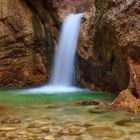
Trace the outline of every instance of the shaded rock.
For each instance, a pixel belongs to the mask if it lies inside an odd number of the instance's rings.
[[[82,101],[77,104],[79,104],[84,106],[93,105],[99,105],[101,103],[98,101],[94,100],[92,101]]]
[[[8,124],[20,123],[21,121],[21,119],[15,116],[7,115],[9,116],[4,117],[1,121],[1,123]]]

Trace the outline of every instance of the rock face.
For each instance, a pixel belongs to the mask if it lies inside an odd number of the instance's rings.
[[[96,0],[95,3],[96,7],[95,16],[89,16],[89,18],[83,22],[82,28],[81,37],[78,50],[79,58],[78,80],[80,85],[85,86],[91,89],[101,90],[106,91],[119,93],[121,91],[125,89],[129,89],[129,93],[128,90],[122,92],[114,102],[112,106],[125,109],[130,107],[131,108],[127,110],[131,111],[136,112],[140,111],[140,105],[139,107],[140,102],[135,98],[140,98],[140,31],[139,33],[140,27],[140,1],[134,0],[115,0],[117,1],[112,0],[106,1],[100,0]],[[132,108],[130,106],[132,103]]]
[[[45,81],[47,76],[46,63],[46,52],[45,48],[46,44],[46,34],[45,30],[48,25],[53,25],[52,21],[48,14],[43,5],[43,1],[41,1],[37,0],[36,2],[32,3],[34,1],[29,0],[25,1],[26,0],[1,0],[0,3],[0,86],[3,87],[19,87],[23,86],[39,84]]]
[[[134,97],[134,96],[129,89],[122,91],[114,101],[111,105],[111,107],[116,108],[122,109],[127,111],[136,113],[136,115],[139,111],[140,113],[140,98],[138,98]]]
[[[59,28],[61,23],[64,19],[69,13],[73,13],[82,12],[88,9],[91,9],[91,0],[87,1],[73,0],[74,1],[64,0],[53,1],[38,0],[34,1],[30,0],[1,0],[0,3],[0,62],[0,87],[20,87],[32,85],[36,85],[42,83],[48,79],[48,74],[52,56],[54,51],[54,41],[57,37]]]
[[[104,2],[101,0],[96,0],[96,15],[94,19],[90,15],[90,22],[88,23],[90,30],[88,30],[88,34],[92,37],[89,37],[87,34],[84,38],[88,41],[84,41],[79,44],[84,44],[79,46],[79,55],[80,59],[79,66],[80,71],[79,82],[80,84],[84,85],[84,84],[89,86],[89,88],[101,89],[105,91],[118,92],[128,87],[128,84],[132,92],[138,97],[140,97],[140,93],[139,89],[140,85],[140,42],[140,32],[139,34],[140,26],[140,2],[136,0],[127,1],[127,0],[123,1],[123,0],[116,1],[112,0]]]

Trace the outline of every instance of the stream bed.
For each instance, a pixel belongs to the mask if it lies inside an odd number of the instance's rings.
[[[115,97],[109,94],[101,93],[83,93],[63,94],[57,95],[59,94],[46,95],[42,94],[32,95],[19,95],[12,93],[4,91],[0,91],[0,140],[140,140],[140,115],[134,115],[136,114],[121,111],[111,110],[106,108],[102,106],[96,105],[96,101],[92,106],[89,101],[93,100],[107,102],[111,102]]]

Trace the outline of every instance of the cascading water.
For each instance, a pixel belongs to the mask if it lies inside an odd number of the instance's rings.
[[[78,34],[79,32],[80,22],[82,14],[75,14],[77,15],[70,14],[66,19],[62,27],[61,33],[60,34],[60,38],[58,43],[58,47],[56,52],[55,57],[54,65],[52,73],[50,80],[50,84],[52,85],[67,86],[72,86],[73,81],[74,67],[74,63],[76,50]]]
[[[65,20],[61,30],[58,45],[56,48],[54,63],[50,79],[48,84],[44,86],[37,88],[27,90],[27,92],[32,93],[61,93],[66,92],[64,93],[71,92],[82,91],[82,89],[78,88],[73,86],[74,74],[75,65],[74,67],[76,50],[77,43],[79,30],[80,26],[81,18],[83,14],[70,14]]]

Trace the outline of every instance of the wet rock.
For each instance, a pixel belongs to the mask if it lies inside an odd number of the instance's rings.
[[[1,122],[2,123],[9,124],[20,123],[21,121],[21,119],[15,116],[9,115],[5,117],[4,117]]]
[[[121,130],[113,130],[112,128],[108,127],[90,127],[86,129],[88,130],[87,131],[92,135],[98,137],[105,137],[118,138],[124,135],[124,132]]]
[[[58,134],[63,135],[82,135],[80,134],[84,133],[84,129],[76,127],[70,127],[68,128],[64,128],[59,131]]]

